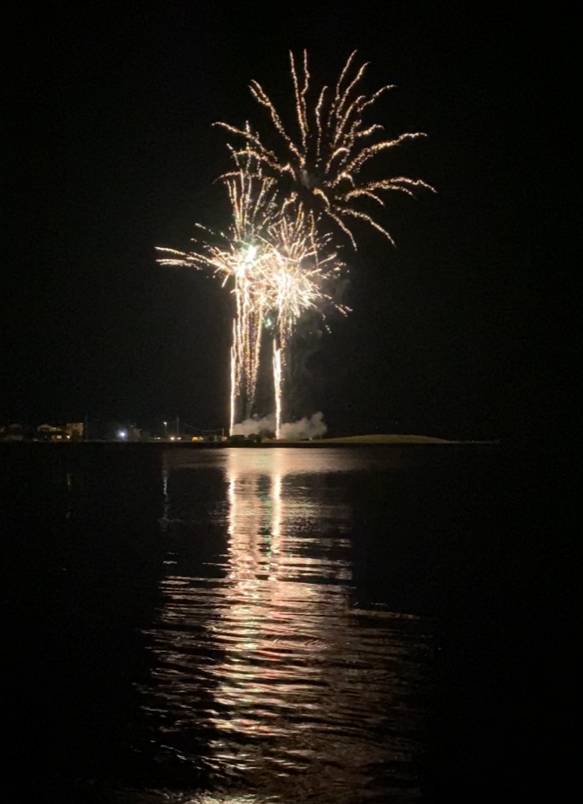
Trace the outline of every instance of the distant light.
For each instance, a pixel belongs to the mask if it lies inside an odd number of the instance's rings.
[[[166,427],[168,424],[168,422],[167,421],[163,421],[163,425]]]
[[[175,441],[175,439],[176,441],[175,436],[170,436],[170,440],[173,441]]]
[[[126,440],[128,436],[128,434],[127,430],[118,430],[117,435],[118,439],[122,440]]]

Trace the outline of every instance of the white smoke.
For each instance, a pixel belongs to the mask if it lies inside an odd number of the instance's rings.
[[[280,440],[299,440],[323,437],[327,430],[323,412],[319,411],[312,415],[293,422],[281,423]],[[233,434],[247,436],[255,434],[272,436],[275,430],[275,415],[271,414],[262,418],[251,418],[234,425]]]
[[[324,420],[324,414],[320,410],[309,417],[305,417],[297,421],[288,423],[282,423],[280,437],[285,440],[295,440],[317,438],[321,437],[327,432],[327,426]]]

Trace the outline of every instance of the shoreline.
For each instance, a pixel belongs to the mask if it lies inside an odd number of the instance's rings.
[[[140,441],[98,440],[76,441],[36,441],[32,440],[12,441],[0,441],[0,446],[11,448],[52,448],[68,450],[83,448],[111,448],[123,450],[142,449],[211,449],[271,449],[275,448],[318,449],[356,449],[371,448],[378,449],[415,448],[443,449],[481,447],[500,447],[502,442],[493,440],[457,441],[436,440],[420,441],[411,440],[389,441],[346,440],[340,439],[301,441],[266,441],[257,443],[202,442]]]

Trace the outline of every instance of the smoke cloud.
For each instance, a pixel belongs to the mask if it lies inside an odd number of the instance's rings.
[[[327,428],[323,413],[319,410],[310,417],[305,417],[294,422],[281,424],[281,438],[285,440],[293,440],[322,437],[326,432]]]
[[[322,437],[327,431],[323,413],[319,411],[308,417],[304,417],[294,422],[282,423],[280,436],[281,440],[298,440]],[[248,436],[254,434],[273,435],[275,428],[275,418],[274,413],[262,418],[251,418],[234,425],[233,434]]]

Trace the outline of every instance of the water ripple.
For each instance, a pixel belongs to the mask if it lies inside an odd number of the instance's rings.
[[[190,802],[329,801],[409,801],[421,797],[416,762],[420,747],[431,640],[427,623],[412,615],[362,607],[354,600],[351,523],[352,510],[333,474],[338,471],[357,472],[363,469],[337,454],[320,460],[316,451],[274,450],[231,450],[213,458],[168,454],[163,471],[164,516],[160,527],[170,543],[160,590],[163,602],[154,625],[146,633],[154,664],[149,683],[141,687],[142,707],[150,727],[150,750],[157,764],[180,762],[204,773],[213,792],[190,797]],[[199,528],[208,515],[201,512],[199,477],[201,467],[216,469],[222,489],[210,516],[218,535],[215,549],[193,568],[187,542],[201,538]]]

